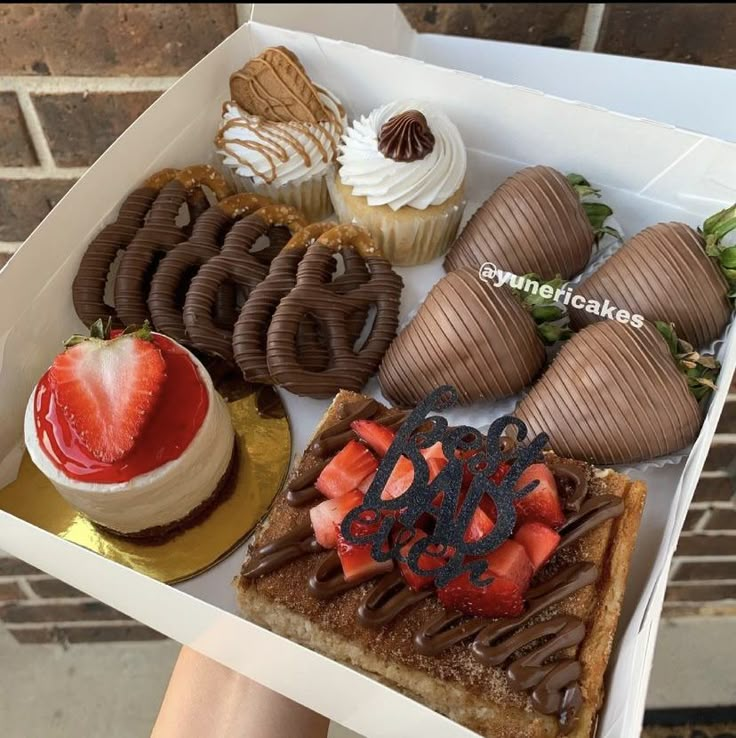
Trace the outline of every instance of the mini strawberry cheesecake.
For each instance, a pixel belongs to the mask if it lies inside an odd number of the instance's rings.
[[[70,504],[96,524],[115,533],[132,537],[161,537],[184,527],[209,509],[225,489],[235,463],[234,433],[226,405],[214,388],[208,373],[191,353],[167,337],[151,332],[149,326],[111,336],[99,320],[91,329],[89,337],[73,336],[35,387],[25,414],[25,442],[32,461]]]

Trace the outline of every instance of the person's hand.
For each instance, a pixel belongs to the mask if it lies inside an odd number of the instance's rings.
[[[329,726],[329,720],[300,705],[189,649],[184,646],[177,661],[154,728],[151,738],[281,738],[326,738]]]

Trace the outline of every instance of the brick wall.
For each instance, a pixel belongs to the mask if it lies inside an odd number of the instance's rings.
[[[169,85],[237,27],[235,4],[227,4],[57,4],[1,4],[0,9],[0,217],[0,267],[81,174]]]
[[[180,75],[237,27],[237,6],[230,4],[102,4],[0,4],[0,266],[101,152]],[[418,30],[723,66],[736,66],[736,6],[713,4],[505,4],[406,4],[401,7]],[[728,405],[679,546],[666,606],[670,613],[736,612],[736,512],[732,477],[736,447],[736,390]],[[94,641],[158,637],[153,632],[22,563],[0,554],[0,618],[21,643]]]
[[[23,644],[40,644],[57,643],[63,646],[81,642],[90,643],[135,640],[151,640],[164,638],[160,634],[136,622],[119,612],[87,596],[66,584],[49,576],[27,564],[4,554],[0,550],[0,620],[17,641]]]

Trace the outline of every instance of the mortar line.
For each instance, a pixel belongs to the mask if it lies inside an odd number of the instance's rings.
[[[598,42],[604,16],[605,4],[601,3],[589,3],[587,7],[580,39],[579,50],[584,51],[591,52],[595,51]]]
[[[131,76],[107,77],[62,76],[42,77],[0,75],[0,90],[20,92],[59,94],[65,93],[106,92],[117,93],[147,91],[163,91],[167,89],[178,80],[179,76],[149,76],[139,77]]]
[[[53,163],[44,167],[43,165],[31,167],[0,167],[0,179],[11,180],[18,180],[29,179],[33,180],[50,179],[76,179],[82,176],[87,171],[88,167],[58,167]]]
[[[30,95],[27,90],[17,88],[16,92],[17,100],[24,117],[27,130],[31,139],[42,170],[47,171],[57,168],[41,122]]]
[[[707,509],[702,510],[700,516],[697,521],[693,527],[689,532],[699,532],[704,531],[710,519],[712,512],[710,508],[705,508]]]
[[[123,626],[140,625],[135,620],[80,620],[78,621],[55,621],[43,623],[3,623],[8,629],[29,631],[50,628],[78,627],[90,627],[92,626],[96,628],[106,626]]]

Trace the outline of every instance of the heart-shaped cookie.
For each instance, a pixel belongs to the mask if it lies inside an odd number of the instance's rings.
[[[326,120],[329,115],[319,97],[318,90],[312,82],[296,55],[287,48],[280,46],[266,49],[263,53],[251,60],[241,69],[233,73],[230,78],[230,87],[232,99],[246,112],[269,121],[282,122],[299,121],[313,123]]]

